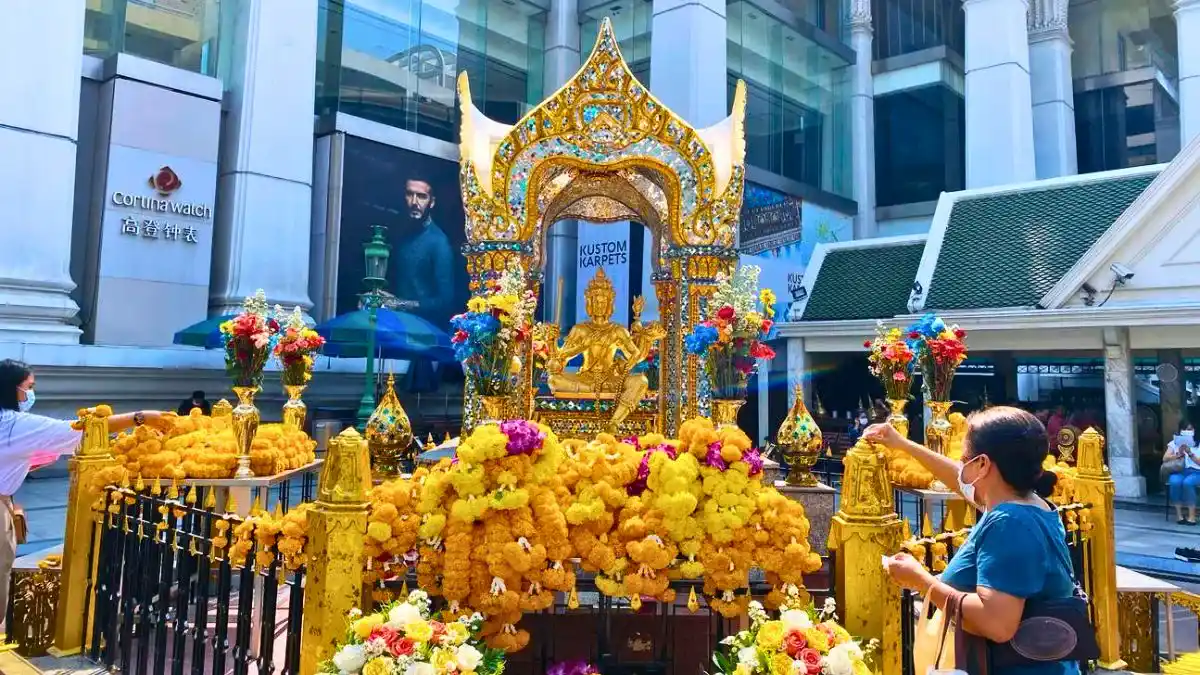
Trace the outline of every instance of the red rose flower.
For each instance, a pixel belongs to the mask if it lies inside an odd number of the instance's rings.
[[[870,340],[866,340],[863,344],[864,348],[868,348],[869,350],[872,346],[872,342]]]
[[[774,324],[772,320],[768,319],[764,319],[761,327],[761,331],[765,334],[765,333],[769,333],[772,328]]]
[[[793,630],[786,635],[784,641],[785,652],[794,659],[799,658],[801,653],[807,646],[807,640],[801,631]]]
[[[805,648],[800,651],[798,659],[804,664],[808,675],[816,675],[820,673],[821,669],[820,663],[821,659],[821,655],[817,650],[810,648]]]
[[[911,331],[908,336],[911,339],[917,339],[921,336],[920,335],[917,331]]]
[[[959,328],[955,328],[954,333],[955,337],[961,340],[966,336],[966,331]]]
[[[396,639],[387,641],[387,650],[394,656],[408,656],[413,654],[415,650],[415,643],[410,639],[395,632]]]
[[[727,305],[722,307],[721,307],[717,314],[717,318],[727,321],[731,321],[735,316],[735,311],[733,307]]]
[[[168,166],[162,166],[148,181],[149,185],[157,192],[161,195],[165,196],[170,194],[178,189],[182,186],[182,182],[176,173]]]

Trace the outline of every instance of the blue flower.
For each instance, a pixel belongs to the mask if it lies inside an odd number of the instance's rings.
[[[932,338],[937,336],[947,328],[944,321],[933,313],[927,313],[919,320],[907,329],[907,333],[916,333],[922,338]],[[913,339],[910,339],[910,348],[914,348]]]
[[[685,347],[688,352],[697,355],[702,356],[706,354],[710,346],[718,340],[718,330],[714,327],[703,323],[695,326],[692,332],[685,337]]]

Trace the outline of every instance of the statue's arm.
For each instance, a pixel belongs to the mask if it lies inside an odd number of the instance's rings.
[[[555,356],[558,360],[562,361],[564,365],[568,361],[584,352],[587,346],[586,342],[581,336],[579,331],[572,329],[568,334],[561,347],[559,347]]]

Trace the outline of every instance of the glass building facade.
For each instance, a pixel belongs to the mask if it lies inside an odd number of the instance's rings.
[[[458,141],[458,116],[456,79],[459,72],[468,72],[473,102],[490,118],[512,124],[543,98],[543,58],[546,11],[516,0],[320,0],[316,114],[325,116],[341,112],[444,140]]]
[[[965,189],[965,107],[963,97],[948,86],[936,84],[893,93],[875,98],[876,199],[879,207],[937,200],[942,192]]]
[[[211,76],[218,76],[218,41],[223,24],[228,24],[239,0],[105,0],[86,0],[84,53],[104,57],[119,53],[126,53],[189,71]]]
[[[613,11],[611,6],[605,5],[580,14],[580,53],[584,59],[590,53],[598,34],[601,20],[606,17],[610,18],[622,53],[634,74],[643,85],[650,86],[651,27],[653,10],[652,3],[635,0],[619,11]]]
[[[964,52],[965,17],[961,0],[872,0],[872,13],[874,25],[874,59],[880,60],[941,47],[945,47],[961,56]]]
[[[1084,0],[1070,4],[1069,29],[1074,46],[1072,57],[1079,172],[1084,173],[1169,162],[1180,150],[1180,137],[1177,86],[1177,34],[1174,16],[1169,0]]]
[[[737,79],[745,80],[748,94],[745,123],[748,164],[838,196],[851,198],[851,151],[849,103],[853,55],[830,46],[829,41],[841,44],[837,37],[827,35],[817,27],[797,21],[785,22],[751,3],[738,1],[727,4],[727,50],[728,84],[730,99]]]

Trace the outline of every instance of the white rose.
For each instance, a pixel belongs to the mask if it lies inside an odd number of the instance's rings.
[[[397,630],[403,630],[408,624],[422,619],[419,608],[411,604],[403,603],[391,609],[388,616],[389,622],[389,626]]]
[[[367,659],[363,645],[347,645],[335,654],[332,659],[334,666],[344,673],[359,673],[365,664]]]
[[[855,650],[861,651],[850,643],[843,643],[832,648],[827,656],[822,659],[823,664],[827,667],[831,675],[853,675],[855,658],[854,655]]]
[[[812,628],[813,624],[807,612],[800,610],[787,610],[781,614],[780,619],[783,623],[785,627],[785,633],[794,630],[803,631]]]
[[[464,671],[475,671],[481,662],[483,657],[482,653],[472,646],[468,644],[464,644],[457,648],[456,658],[459,668]]]
[[[752,646],[738,650],[738,659],[739,663],[747,666],[753,669],[757,666],[759,661],[757,648]]]
[[[431,663],[425,662],[415,662],[410,664],[405,671],[405,675],[435,675],[435,670]]]

